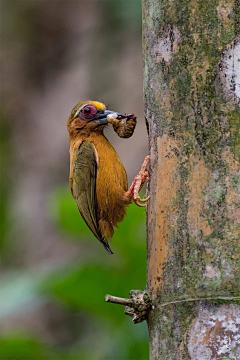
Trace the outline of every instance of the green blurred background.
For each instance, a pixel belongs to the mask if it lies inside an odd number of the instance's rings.
[[[0,359],[6,360],[73,359],[93,360],[104,359],[148,359],[148,336],[146,323],[134,325],[130,317],[124,316],[124,307],[103,302],[106,293],[127,298],[131,289],[144,289],[146,282],[146,247],[145,210],[132,205],[128,208],[127,217],[115,232],[112,243],[113,256],[109,256],[90,232],[79,214],[68,187],[69,158],[66,123],[72,107],[78,102],[90,99],[105,102],[110,109],[127,113],[134,112],[139,119],[133,138],[121,140],[110,127],[106,129],[106,135],[113,144],[125,165],[130,183],[139,170],[144,157],[148,153],[142,101],[141,5],[140,0],[85,1],[59,0],[40,1],[36,0],[1,0],[1,7],[1,164],[1,274],[0,304],[1,332]]]

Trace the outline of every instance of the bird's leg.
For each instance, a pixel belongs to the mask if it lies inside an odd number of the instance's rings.
[[[137,122],[136,117],[132,114],[122,114],[112,113],[114,114],[109,114],[107,117],[108,122],[112,124],[115,132],[117,133],[119,137],[123,138],[127,138],[131,137],[135,129],[135,127]],[[124,122],[124,119],[126,119],[126,122]]]
[[[140,198],[139,194],[138,194],[145,182],[147,177],[148,177],[148,171],[146,167],[147,164],[150,158],[150,156],[146,156],[144,161],[138,174],[134,179],[127,193],[130,194],[131,194],[132,198],[136,205],[140,206],[141,207],[145,207],[145,204],[139,204],[139,202],[145,202],[149,200],[150,196],[146,197],[148,198],[142,199]]]

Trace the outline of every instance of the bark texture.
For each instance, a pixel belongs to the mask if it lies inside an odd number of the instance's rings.
[[[147,290],[152,297],[155,308],[150,314],[148,321],[150,337],[150,359],[188,359],[201,360],[240,359],[240,173],[240,5],[239,1],[215,0],[143,0],[143,44],[145,111],[147,126],[149,130],[150,168],[149,193],[151,197],[148,206],[148,265]]]

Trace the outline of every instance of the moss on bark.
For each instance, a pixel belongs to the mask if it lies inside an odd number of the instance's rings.
[[[150,184],[149,188],[151,199],[148,209],[148,274],[147,287],[155,302],[156,308],[149,320],[150,338],[158,331],[160,339],[173,348],[168,321],[163,319],[166,311],[175,314],[172,319],[171,330],[180,340],[175,343],[175,355],[166,352],[164,359],[176,358],[178,352],[188,358],[186,339],[190,321],[196,317],[200,310],[199,300],[194,304],[170,305],[171,309],[161,308],[160,304],[178,299],[196,299],[226,297],[235,299],[240,296],[240,175],[239,152],[240,100],[235,78],[236,62],[231,62],[231,57],[237,56],[236,50],[240,43],[239,24],[239,3],[234,1],[156,0],[143,0],[143,45],[145,112],[149,128],[149,141],[151,161],[150,168]],[[154,343],[155,350],[162,345]]]

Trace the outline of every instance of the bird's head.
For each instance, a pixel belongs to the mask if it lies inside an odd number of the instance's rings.
[[[107,116],[111,114],[116,114],[120,117],[124,117],[127,116],[113,111],[107,110],[105,105],[103,103],[95,101],[87,101],[85,102],[81,102],[76,105],[73,109],[68,120],[67,126],[70,135],[76,134],[80,132],[85,132],[87,133],[93,131],[102,132],[104,127],[108,124]]]

